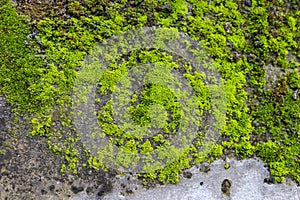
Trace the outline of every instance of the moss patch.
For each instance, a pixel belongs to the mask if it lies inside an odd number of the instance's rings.
[[[194,0],[182,1],[125,1],[80,0],[67,4],[66,16],[49,14],[41,15],[39,21],[30,23],[29,19],[17,14],[15,9],[8,2],[1,0],[0,5],[0,50],[0,80],[1,92],[7,94],[9,103],[14,106],[16,115],[26,115],[32,127],[31,135],[46,137],[50,149],[64,158],[66,162],[62,167],[62,172],[68,169],[75,171],[78,164],[84,162],[93,168],[106,167],[86,150],[82,150],[79,136],[76,132],[71,120],[71,93],[77,73],[82,67],[84,58],[96,44],[122,32],[145,26],[157,26],[175,29],[186,33],[194,40],[201,43],[215,63],[226,84],[225,88],[227,103],[226,124],[223,130],[221,139],[207,156],[203,156],[196,150],[203,145],[200,134],[195,140],[195,144],[187,148],[180,158],[168,165],[163,169],[138,176],[146,181],[152,180],[174,183],[178,181],[178,173],[196,163],[205,160],[212,161],[224,154],[231,154],[241,158],[257,155],[269,164],[271,173],[277,182],[282,182],[286,176],[293,177],[299,184],[299,151],[299,111],[299,81],[300,37],[300,20],[299,3],[295,1],[276,1],[275,3],[253,0],[250,6],[241,1],[224,0],[211,2]],[[200,98],[204,97],[206,92],[200,75],[187,73],[190,65],[179,60],[173,55],[154,49],[135,52],[122,58],[116,58],[106,75],[99,83],[99,99],[95,99],[99,107],[98,119],[106,135],[111,136],[116,144],[131,151],[139,151],[148,152],[166,143],[167,139],[164,134],[142,141],[122,132],[112,121],[111,102],[102,103],[126,68],[135,64],[137,60],[141,63],[152,62],[161,62],[185,70],[188,81],[192,83]],[[159,121],[168,121],[157,125],[170,132],[176,130],[177,121],[180,117],[180,107],[170,91],[155,85],[149,85],[132,97],[131,114],[136,123],[148,125],[152,120],[147,111],[157,102],[172,116],[166,120],[166,113],[158,113]],[[263,67],[268,65],[279,66],[283,72],[287,72],[272,89],[266,91],[264,77],[266,72]],[[209,108],[209,102],[201,98],[203,111]],[[127,159],[120,155],[120,162]],[[265,138],[255,142],[253,138]]]

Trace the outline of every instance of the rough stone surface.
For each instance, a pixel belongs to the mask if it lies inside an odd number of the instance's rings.
[[[0,108],[0,150],[5,149],[4,155],[0,154],[0,200],[17,200],[21,199],[28,200],[55,200],[70,199],[77,194],[86,193],[86,188],[89,192],[89,198],[98,197],[99,190],[102,190],[102,195],[106,195],[111,189],[112,174],[101,171],[93,171],[84,168],[78,169],[78,173],[76,176],[71,172],[66,172],[64,177],[60,172],[61,165],[63,161],[60,156],[52,153],[47,146],[44,138],[38,137],[27,137],[28,131],[25,126],[21,131],[17,131],[12,134],[9,132],[10,128],[15,128],[19,125],[13,122],[13,117],[10,108],[5,101],[5,97],[1,95],[0,104],[5,105]],[[18,128],[14,130],[20,130]]]
[[[225,161],[219,160],[211,164],[211,171],[206,173],[200,172],[196,166],[189,170],[194,175],[189,179],[181,178],[180,182],[176,185],[157,186],[156,188],[148,190],[142,189],[130,195],[125,196],[121,195],[119,191],[115,190],[111,193],[107,195],[104,199],[109,200],[153,200],[151,199],[162,200],[168,199],[177,200],[197,200],[201,199],[212,200],[284,200],[300,200],[300,188],[296,184],[289,180],[282,184],[268,184],[264,182],[264,178],[269,177],[269,171],[263,166],[266,164],[259,160],[251,159],[240,161],[231,159],[229,161],[231,166],[228,170],[224,169]],[[230,194],[224,194],[221,189],[222,185],[225,179],[231,180]]]
[[[10,108],[5,101],[5,97],[1,95],[0,100],[1,107],[0,108],[0,149],[6,149],[5,155],[0,155],[0,199],[21,199],[58,200],[64,199],[79,200],[92,200],[105,199],[109,200],[130,199],[145,200],[176,199],[180,200],[205,199],[220,200],[224,199],[251,200],[255,199],[276,200],[286,199],[291,200],[296,200],[300,199],[300,187],[295,185],[291,180],[283,184],[273,184],[272,179],[269,174],[262,161],[253,159],[246,160],[242,161],[230,160],[223,161],[219,160],[211,164],[205,163],[185,171],[180,178],[180,182],[176,185],[157,186],[153,189],[148,189],[143,188],[141,181],[137,180],[134,175],[116,176],[99,171],[93,171],[86,169],[78,169],[77,175],[67,172],[64,177],[59,173],[62,162],[61,158],[50,152],[42,138],[31,138],[26,135],[26,129],[11,136],[8,130],[18,125],[16,124],[11,124],[13,118]],[[230,192],[222,192],[222,184],[226,178],[231,181]],[[225,162],[230,163],[230,168],[226,170],[224,167]]]

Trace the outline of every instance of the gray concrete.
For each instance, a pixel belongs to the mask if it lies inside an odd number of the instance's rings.
[[[264,178],[269,176],[268,170],[264,166],[264,162],[254,159],[250,159],[242,161],[229,160],[231,167],[225,171],[224,166],[225,162],[220,160],[211,164],[211,171],[207,173],[201,173],[197,167],[188,170],[193,173],[192,179],[188,179],[181,177],[180,182],[176,185],[157,186],[156,188],[148,190],[143,189],[137,190],[134,194],[126,196],[120,195],[120,191],[116,189],[111,193],[104,197],[105,200],[164,200],[168,199],[177,200],[197,200],[201,199],[210,200],[284,200],[300,200],[300,188],[293,182],[289,180],[282,184],[270,184],[264,183]],[[221,190],[221,184],[225,178],[232,181],[232,183],[230,195],[225,195]],[[203,181],[203,185],[199,184]]]

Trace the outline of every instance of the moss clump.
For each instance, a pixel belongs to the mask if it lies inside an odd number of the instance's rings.
[[[230,164],[229,163],[225,163],[224,168],[225,169],[229,169],[230,168]]]
[[[297,86],[300,80],[291,78],[296,74],[299,74],[295,71],[292,72],[287,74],[288,78],[284,77],[279,81],[277,86],[274,89],[267,91],[268,98],[262,102],[255,114],[256,120],[260,121],[263,132],[256,132],[259,134],[263,134],[267,133],[270,134],[271,139],[265,143],[261,143],[257,146],[258,154],[264,160],[270,164],[271,172],[277,182],[284,182],[284,176],[288,175],[295,178],[298,181],[300,177],[299,174],[299,153],[300,149],[299,136],[300,109],[299,96],[293,95],[295,90],[300,89]]]

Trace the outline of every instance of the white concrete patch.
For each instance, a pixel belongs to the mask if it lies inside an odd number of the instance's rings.
[[[116,190],[102,198],[108,200],[164,200],[168,199],[173,200],[197,200],[201,199],[210,200],[300,200],[300,188],[294,182],[279,184],[270,184],[264,183],[264,178],[269,176],[268,170],[264,167],[264,163],[260,160],[252,159],[237,161],[232,159],[228,160],[230,164],[230,168],[226,170],[224,167],[225,161],[219,160],[211,164],[211,170],[207,173],[201,173],[197,167],[188,170],[193,173],[192,179],[186,179],[182,177],[180,181],[177,185],[171,185],[157,186],[156,188],[148,190],[144,189],[136,191],[133,195],[123,196]],[[225,195],[221,190],[221,185],[224,179],[228,179],[232,181],[232,183],[230,195]],[[202,186],[199,182],[203,182]]]

